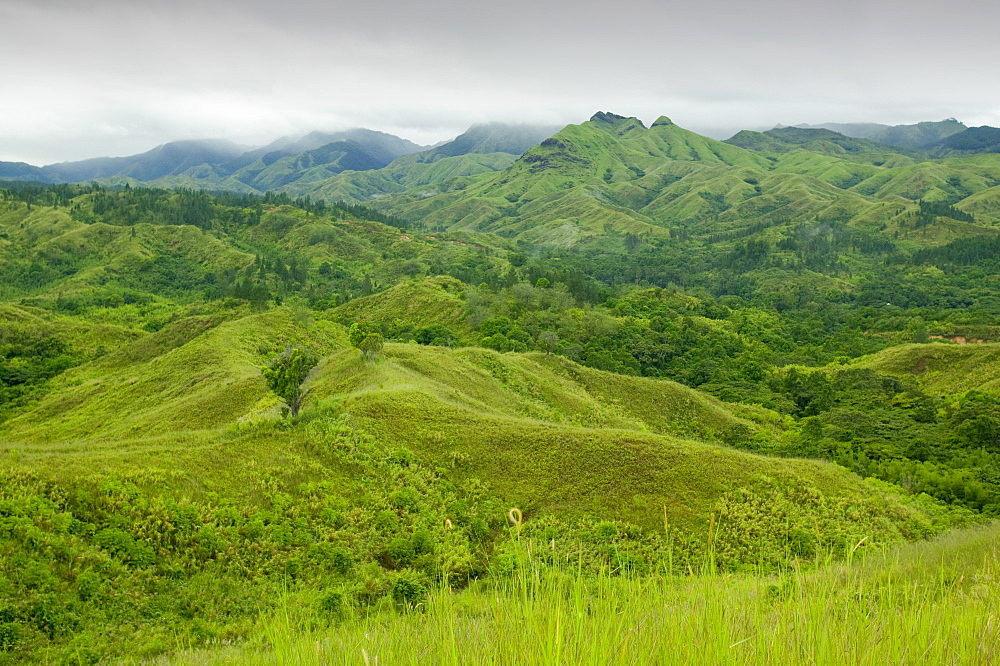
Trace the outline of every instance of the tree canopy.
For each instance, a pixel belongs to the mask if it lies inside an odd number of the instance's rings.
[[[310,351],[301,347],[288,347],[267,366],[262,371],[269,388],[286,403],[292,416],[296,416],[309,392],[303,389],[303,383],[313,368],[318,362],[318,358]]]

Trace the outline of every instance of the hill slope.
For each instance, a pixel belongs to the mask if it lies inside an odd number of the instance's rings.
[[[916,344],[894,347],[856,361],[857,365],[871,368],[881,373],[899,376],[915,376],[927,391],[940,395],[953,395],[972,390],[978,390],[1000,396],[1000,343],[955,345],[941,344]]]
[[[306,411],[335,405],[386,447],[407,447],[432,464],[455,465],[455,480],[478,477],[500,501],[516,504],[531,515],[594,516],[625,520],[652,528],[661,523],[665,505],[670,519],[681,526],[701,523],[714,503],[733,487],[754,487],[760,474],[780,480],[782,484],[803,483],[830,497],[871,502],[871,489],[843,469],[824,463],[766,458],[707,443],[739,423],[766,437],[773,426],[746,421],[725,404],[669,381],[625,377],[585,368],[563,359],[541,355],[502,355],[492,351],[389,344],[376,365],[363,360],[356,350],[344,348],[343,335],[322,322],[302,326],[285,308],[241,319],[187,318],[91,363],[65,373],[37,406],[5,424],[5,443],[40,461],[64,460],[60,467],[68,471],[98,452],[111,463],[119,454],[157,457],[188,448],[188,458],[211,442],[210,432],[275,410],[275,399],[266,391],[259,369],[268,354],[290,343],[331,351],[308,384],[312,392]],[[293,440],[308,436],[309,427],[290,431]]]

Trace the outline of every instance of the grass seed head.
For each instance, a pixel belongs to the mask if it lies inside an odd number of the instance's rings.
[[[520,528],[523,522],[523,514],[521,510],[517,508],[511,508],[508,513],[508,518],[515,527]]]

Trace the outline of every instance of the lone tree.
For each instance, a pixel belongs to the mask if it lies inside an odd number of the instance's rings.
[[[382,352],[384,345],[384,340],[382,335],[378,333],[374,333],[366,336],[359,343],[358,347],[368,360],[373,360]]]
[[[373,360],[382,352],[384,345],[384,338],[378,330],[376,326],[367,322],[356,322],[349,328],[348,338],[351,345],[359,349],[368,360]]]
[[[293,417],[297,416],[304,401],[310,391],[302,389],[302,385],[311,370],[318,362],[318,358],[310,351],[301,347],[288,347],[281,354],[271,361],[268,367],[262,369],[263,375],[270,389],[288,405],[288,409]]]

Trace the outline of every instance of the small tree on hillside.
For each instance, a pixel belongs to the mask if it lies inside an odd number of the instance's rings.
[[[353,347],[358,348],[361,341],[368,335],[379,332],[378,327],[370,322],[355,322],[350,327],[348,333],[348,341]]]
[[[538,346],[547,354],[551,354],[558,349],[559,341],[558,335],[552,331],[543,331],[539,336],[537,340]]]
[[[378,329],[374,324],[367,322],[356,322],[349,328],[348,339],[350,344],[361,351],[367,360],[373,360],[382,352],[384,345],[384,339]]]
[[[310,351],[301,347],[288,347],[266,367],[262,371],[269,388],[286,403],[292,416],[297,416],[304,401],[310,391],[303,389],[302,385],[312,369],[318,362],[318,358]]]
[[[368,360],[373,360],[382,352],[384,345],[384,340],[382,335],[378,333],[368,334],[357,346]]]

